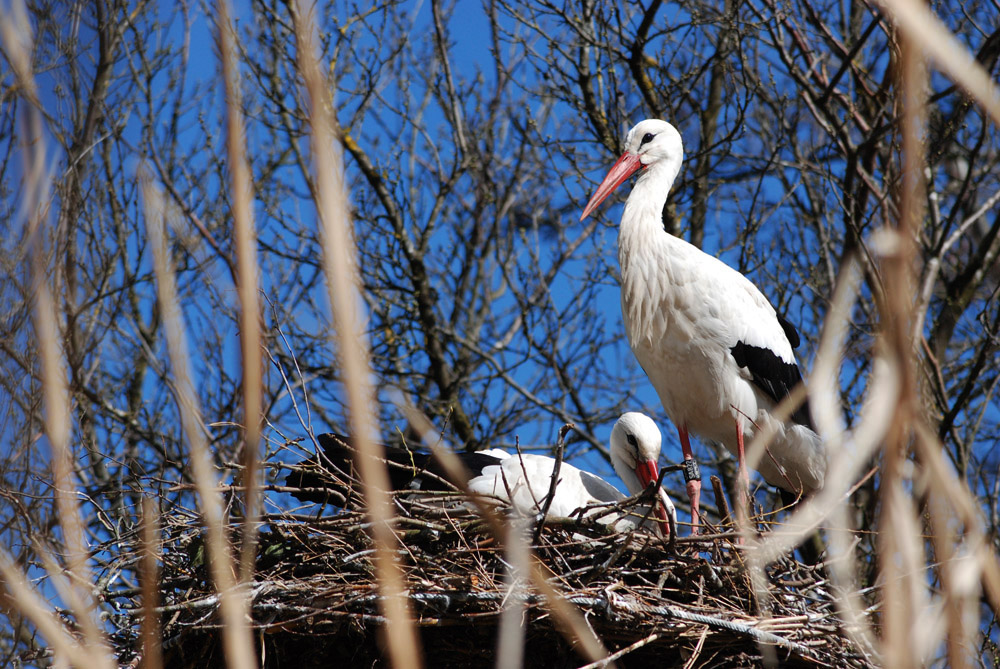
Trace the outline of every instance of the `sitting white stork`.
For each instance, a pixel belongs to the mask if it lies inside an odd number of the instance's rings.
[[[468,481],[471,491],[505,500],[521,513],[538,513],[544,508],[556,462],[552,457],[531,454],[515,455],[496,449],[480,452],[498,457],[497,463],[482,468],[481,474]],[[629,412],[622,415],[613,427],[610,442],[610,455],[614,469],[632,495],[638,494],[657,481],[659,473],[657,461],[661,451],[661,432],[652,419],[642,413]],[[558,482],[547,512],[554,517],[569,517],[583,507],[618,502],[627,498],[619,490],[602,478],[563,462],[558,473]],[[676,512],[673,502],[661,487],[658,492],[658,502],[655,507],[655,515],[662,523],[661,533],[666,536],[671,523],[676,524]],[[599,522],[611,522],[619,532],[638,526],[637,520],[648,514],[648,509],[638,508],[629,517],[602,516]]]
[[[618,256],[621,268],[621,304],[626,332],[632,350],[659,395],[665,411],[677,427],[686,461],[693,460],[688,433],[723,444],[738,457],[743,485],[748,485],[743,444],[759,429],[775,426],[777,433],[757,468],[766,481],[782,490],[786,501],[822,487],[827,465],[826,447],[811,428],[808,407],[801,407],[787,424],[780,424],[771,416],[774,408],[802,378],[792,350],[800,341],[793,327],[776,312],[762,293],[743,275],[689,243],[664,231],[661,214],[669,191],[682,165],[683,149],[680,133],[666,121],[648,118],[630,130],[625,141],[625,151],[596,190],[581,216],[582,221],[618,186],[637,171],[639,176],[625,206],[619,229]],[[697,528],[700,480],[688,480],[688,492],[692,505],[692,522]]]
[[[551,457],[532,454],[516,455],[497,449],[457,454],[473,475],[468,484],[472,492],[495,497],[508,502],[521,513],[537,513],[545,508],[556,460]],[[286,485],[295,489],[290,493],[298,499],[344,507],[360,504],[359,492],[354,484],[354,451],[350,438],[334,434],[320,434],[317,438],[322,449],[321,460],[324,468],[338,475],[333,478],[308,466],[294,470],[286,477]],[[639,493],[658,480],[659,470],[657,463],[661,447],[661,432],[652,419],[641,413],[630,412],[622,415],[612,429],[610,451],[612,463],[620,478],[632,494]],[[607,506],[627,499],[620,491],[602,478],[563,462],[559,468],[557,485],[547,511],[550,516],[567,517],[592,503]],[[393,490],[436,491],[452,489],[445,479],[444,471],[429,453],[399,447],[383,446]],[[636,527],[649,511],[640,506],[627,515],[598,508],[592,510],[599,523],[612,523],[616,530],[623,531]],[[672,501],[660,487],[651,524],[666,537],[671,523],[676,524],[676,512]]]

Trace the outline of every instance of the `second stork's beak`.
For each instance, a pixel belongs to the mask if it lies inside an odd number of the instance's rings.
[[[643,461],[637,463],[635,471],[638,478],[643,487],[646,488],[656,483],[659,477],[659,470],[657,464],[654,460]],[[654,508],[657,518],[664,524],[665,528],[669,528],[669,523],[668,514],[660,495],[657,494]],[[664,529],[663,535],[668,535],[668,529]]]

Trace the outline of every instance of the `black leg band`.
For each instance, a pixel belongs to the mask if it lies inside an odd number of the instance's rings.
[[[694,458],[683,460],[683,468],[684,478],[687,483],[695,480],[700,481],[701,479],[700,468],[698,463]]]

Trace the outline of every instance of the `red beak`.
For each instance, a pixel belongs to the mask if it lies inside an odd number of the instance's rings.
[[[647,488],[658,480],[659,475],[658,466],[654,460],[650,460],[637,463],[635,471],[638,478],[643,487]],[[669,524],[666,510],[660,500],[659,495],[657,495],[655,505],[655,514],[668,528]],[[665,528],[664,535],[668,531]]]
[[[643,167],[638,154],[625,152],[612,167],[587,204],[580,219],[582,221],[612,192],[623,182],[637,171]]]

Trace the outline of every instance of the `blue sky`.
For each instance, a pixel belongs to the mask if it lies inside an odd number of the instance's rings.
[[[479,2],[458,2],[448,21],[453,47],[451,54],[458,76],[470,78],[478,74],[489,84],[493,78],[487,19]],[[201,6],[192,6],[190,39],[191,53],[184,84],[192,99],[209,95],[214,109],[222,109],[224,101],[219,78],[219,68],[212,20],[201,12]],[[638,405],[630,408],[644,410],[658,420],[664,436],[664,460],[679,461],[680,451],[674,427],[664,416],[657,397],[648,381],[641,374],[625,345],[608,364],[614,367],[630,369],[639,380],[634,392],[639,401]],[[620,216],[621,204],[629,189],[625,186],[602,206],[601,211],[607,224],[598,228],[598,236],[591,243],[603,249],[606,264],[617,269],[615,224]],[[597,310],[603,320],[606,337],[623,337],[617,285],[609,278],[597,294]],[[732,264],[739,264],[740,249],[731,245],[733,241],[716,236],[718,231],[734,230],[726,221],[714,220],[706,229],[706,250],[712,252],[727,247],[723,257]],[[433,28],[430,2],[413,4],[418,8],[411,32],[415,39],[424,39]],[[579,268],[569,267],[557,280],[552,290],[574,291],[576,280],[590,269],[581,263]],[[610,466],[599,457],[584,457],[581,466],[614,478]],[[580,212],[590,193],[590,184],[582,184],[582,190],[566,194],[579,204]],[[525,426],[525,430],[533,435],[527,439],[550,443],[555,434],[550,435]],[[238,348],[234,340],[224,356],[235,367],[239,366]],[[606,164],[589,173],[594,184],[600,180],[613,158],[609,157]],[[180,39],[184,26],[175,21],[165,39]],[[613,420],[596,431],[596,435],[606,444]],[[808,340],[798,354],[807,367],[811,352]],[[192,142],[201,142],[200,128],[193,126],[188,129]],[[131,132],[138,144],[138,119],[132,119]],[[265,293],[270,292],[270,275],[264,274],[262,283]],[[219,281],[230,281],[219,266],[215,271]],[[314,218],[315,212],[307,208],[300,211],[303,217]],[[725,212],[717,209],[715,217],[730,216]],[[321,431],[333,427],[319,424],[314,427]],[[778,183],[770,182],[764,188],[776,188]],[[219,188],[220,184],[205,184],[206,188]],[[190,319],[189,324],[197,331],[198,325]],[[237,13],[237,22],[248,20]],[[258,210],[258,221],[267,214]],[[433,123],[435,112],[431,111],[428,119]],[[222,149],[221,138],[215,148]],[[692,127],[681,132],[694,132]]]
[[[201,150],[203,155],[224,153],[222,118],[223,99],[212,19],[204,14],[202,5],[191,6],[190,57],[184,79],[185,95],[192,108],[213,110],[207,119],[208,128],[216,123],[218,131],[207,146],[200,127],[194,124],[178,128],[182,141]],[[459,77],[482,76],[488,86],[493,76],[486,17],[480,2],[459,2],[448,20],[452,43],[451,56]],[[609,351],[609,369],[627,369],[637,380],[633,391],[637,401],[633,409],[644,409],[656,418],[663,431],[665,459],[672,462],[680,458],[675,429],[665,418],[657,398],[625,345]],[[755,215],[742,209],[747,204],[727,201],[711,210],[706,230],[705,251],[720,254],[730,265],[739,266],[742,250],[734,244],[744,216]],[[624,185],[600,210],[603,222],[589,244],[600,251],[603,266],[616,271],[615,228],[628,187]],[[622,337],[617,288],[610,272],[596,294],[595,308],[607,338]],[[805,370],[810,369],[817,323],[804,321],[810,312],[801,309],[801,297],[793,295],[787,307],[788,317],[807,336],[797,355]],[[588,171],[589,183],[566,179],[568,210],[578,213],[613,159],[611,155]],[[773,232],[780,227],[765,217],[754,240],[758,247],[772,246],[765,257],[773,258],[777,280],[794,284],[802,279],[783,271],[781,256],[783,248]],[[572,292],[582,278],[596,269],[583,260],[568,265],[553,286],[553,292]],[[416,13],[410,32],[413,40],[424,40],[433,28],[429,1],[410,5]],[[550,443],[557,427],[548,422],[524,427],[523,440]],[[746,273],[769,295],[780,288],[761,275],[759,266],[750,266]],[[774,202],[782,196],[782,185],[775,179],[765,179],[761,186],[766,200]],[[684,18],[674,6],[664,7],[664,20],[672,29],[685,30]],[[205,323],[211,321],[213,314],[190,310],[188,314],[194,337]],[[234,370],[239,366],[237,340],[231,339],[224,346],[224,359]],[[175,19],[162,36],[162,42],[177,42],[183,37],[184,25]],[[128,118],[125,134],[136,146],[140,145],[139,118],[134,114]],[[697,145],[697,128],[686,122],[680,126],[689,148]],[[610,467],[598,458],[586,458],[582,465],[610,476]],[[301,202],[290,202],[302,220],[314,220],[315,212]],[[219,282],[227,285],[230,280],[221,264],[208,268]],[[44,99],[51,100],[52,79],[43,73],[40,79]],[[275,293],[274,277],[266,271],[261,282],[266,295]],[[227,187],[224,183],[196,184],[205,193]],[[594,431],[606,443],[612,420]],[[242,24],[250,19],[243,7],[237,7],[237,18]],[[856,370],[846,366],[842,371],[845,384]],[[174,6],[161,5],[165,17],[173,17]],[[258,222],[265,220],[268,213],[258,206]],[[254,141],[260,141],[251,125],[251,151]],[[134,171],[140,163],[135,156],[129,168]],[[429,111],[431,126],[438,111]],[[555,164],[554,173],[568,166]],[[333,427],[316,424],[318,431]],[[94,63],[84,63],[85,70]]]
[[[204,14],[205,5],[191,4],[190,56],[183,81],[185,102],[194,113],[205,111],[204,126],[216,132],[206,139],[201,128],[188,117],[178,131],[182,144],[198,150],[200,159],[224,155],[223,100],[212,18]],[[737,267],[743,255],[735,243],[745,219],[763,215],[755,241],[769,267],[751,266],[746,271],[767,295],[806,283],[803,277],[793,275],[782,255],[788,248],[777,232],[790,227],[787,221],[771,220],[759,210],[748,211],[748,203],[728,200],[713,207],[706,228],[705,249]],[[623,338],[617,286],[612,277],[616,268],[616,226],[628,188],[626,184],[600,208],[601,222],[585,250],[598,250],[599,266],[584,258],[568,263],[550,290],[556,298],[575,292],[583,281],[608,269],[594,293],[596,318],[606,338]],[[486,17],[480,2],[458,2],[448,20],[453,47],[450,54],[459,76],[469,80],[479,74],[487,87],[494,81]],[[627,408],[645,410],[657,420],[663,433],[664,462],[676,462],[681,458],[675,427],[666,419],[651,386],[639,370],[626,344],[608,348],[605,364],[612,371],[623,370],[636,381],[635,387],[622,390],[634,393],[636,404]],[[596,161],[586,173],[591,182],[576,180],[566,163],[552,162],[553,179],[564,178],[568,214],[566,224],[572,230],[592,188],[602,177],[615,156],[608,155]],[[812,296],[797,294],[793,288],[787,311],[789,318],[806,336],[797,356],[807,373],[811,366],[818,323],[805,321],[813,315],[802,303]],[[200,334],[217,327],[236,333],[235,325],[202,304],[192,306],[186,313],[196,347]],[[136,148],[136,154],[121,158],[128,163],[125,169],[133,178],[141,162],[141,121],[137,111],[115,109],[115,113],[128,114],[124,135]],[[551,419],[540,419],[515,434],[527,443],[552,443],[557,427]],[[410,30],[413,40],[425,40],[432,28],[430,2],[409,5],[417,13]],[[220,357],[233,376],[237,376],[240,363],[236,335],[222,340]],[[162,12],[171,22],[161,37],[162,43],[176,43],[183,37],[184,25],[174,19],[175,5],[162,3]],[[38,75],[44,104],[53,109],[57,107],[55,71]],[[616,481],[609,464],[591,452],[574,463]],[[315,221],[315,211],[301,198],[282,203],[304,222]],[[210,263],[205,271],[235,299],[228,274],[221,263]],[[783,185],[773,176],[760,184],[764,199],[771,204],[783,196]],[[228,186],[213,179],[195,185],[191,198],[207,197]],[[690,116],[678,124],[689,148],[697,145],[697,131]],[[280,293],[279,278],[265,269],[261,286],[268,297]],[[674,6],[662,9],[665,22],[679,26],[686,20]],[[683,498],[683,486],[679,474],[667,480],[675,498]],[[821,155],[815,158],[834,173],[844,167],[836,159]],[[613,419],[595,429],[595,435],[606,444]],[[250,134],[251,150],[265,138],[252,124]],[[194,372],[208,382],[213,371],[206,362]],[[997,462],[1000,451],[994,447],[991,452],[976,453],[989,462]],[[840,371],[845,388],[856,369],[847,365]],[[291,436],[301,436],[296,425],[283,424],[279,427]],[[987,407],[987,421],[996,424],[996,402]],[[571,350],[573,332],[564,332],[561,344]],[[16,233],[6,237],[5,250],[16,248]],[[258,202],[258,223],[266,220],[269,214]],[[52,169],[63,159],[56,154],[50,143]],[[501,390],[490,390],[488,400],[500,402]],[[93,69],[94,62],[84,59],[80,64],[87,73]],[[131,240],[130,252],[139,255],[139,240]],[[529,375],[547,372],[526,366],[522,373]],[[427,116],[432,125],[441,112],[432,109]],[[84,43],[92,39],[85,21],[82,36]],[[314,428],[319,431],[335,427],[317,421]],[[546,242],[542,238],[530,240],[544,251]],[[722,164],[718,172],[728,174],[733,165]],[[0,436],[13,427],[5,422],[0,425]],[[755,147],[739,143],[740,150],[751,153]],[[111,365],[127,366],[130,360],[114,360]],[[879,70],[885,66],[888,55],[876,62]],[[452,241],[442,235],[438,245],[445,246]],[[249,20],[249,14],[236,14],[241,23]],[[554,141],[575,141],[579,138],[545,138]],[[800,125],[800,133],[809,134],[808,124]],[[387,164],[399,157],[379,156]],[[36,445],[44,452],[46,442],[42,438]],[[8,229],[18,233],[17,224],[8,223]],[[394,426],[385,425],[382,432],[390,434]],[[314,396],[323,396],[316,381]],[[357,202],[364,193],[356,191],[352,195]],[[207,423],[220,419],[216,416],[206,416]],[[323,323],[304,323],[319,329]],[[235,11],[244,13],[247,7],[240,5]],[[378,134],[369,126],[369,138]],[[776,219],[787,214],[780,212],[771,215]],[[836,206],[836,193],[828,199]],[[935,76],[937,87],[946,86]],[[296,94],[289,81],[289,95]],[[163,105],[171,98],[164,92]],[[148,384],[159,383],[150,375]],[[299,193],[307,190],[298,182]],[[592,151],[584,160],[594,160]],[[273,236],[269,241],[287,241]],[[973,486],[991,484],[973,481]],[[709,470],[704,469],[706,487]],[[55,11],[69,11],[57,5]],[[629,123],[640,120],[638,113]],[[23,220],[24,211],[14,219]],[[160,132],[173,132],[166,126]]]

